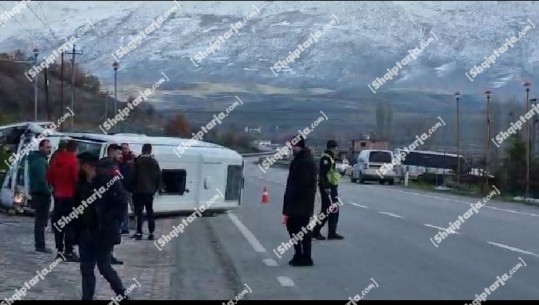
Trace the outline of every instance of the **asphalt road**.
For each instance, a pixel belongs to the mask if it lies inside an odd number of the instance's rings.
[[[431,241],[437,233],[466,212],[476,200],[464,197],[405,189],[401,186],[352,184],[345,177],[340,189],[340,197],[343,201],[338,232],[346,237],[341,241],[315,241],[313,247],[314,267],[292,268],[287,263],[293,253],[289,249],[280,260],[273,251],[280,243],[289,240],[281,220],[282,200],[287,173],[286,169],[272,168],[265,174],[251,162],[247,164],[244,200],[240,208],[230,214],[201,219],[197,233],[194,226],[179,239],[177,253],[186,260],[183,265],[191,267],[189,275],[206,284],[212,278],[221,283],[208,291],[228,291],[228,297],[234,296],[248,285],[252,290],[243,299],[346,299],[365,292],[363,299],[450,299],[471,300],[483,292],[505,273],[516,267],[514,274],[490,294],[487,299],[539,299],[537,286],[539,255],[539,208],[496,201],[494,197],[477,213],[463,223],[457,233],[451,234],[436,245]],[[260,204],[263,186],[269,187],[270,204]],[[206,286],[199,284],[200,290],[191,296],[198,298],[211,298],[211,292],[200,293]],[[180,285],[176,291],[186,291]],[[182,271],[178,271],[178,278],[182,278]],[[190,291],[184,297],[190,298]]]
[[[471,300],[483,292],[505,273],[516,267],[514,274],[490,294],[486,299],[539,299],[537,280],[539,276],[539,208],[492,200],[462,224],[458,233],[450,234],[437,245],[431,241],[437,233],[464,214],[476,200],[466,197],[407,189],[401,186],[352,184],[346,177],[339,189],[342,203],[338,232],[346,237],[339,241],[313,241],[313,267],[290,267],[287,263],[294,253],[291,248],[280,258],[272,251],[289,239],[282,221],[282,201],[287,173],[286,169],[272,168],[265,174],[253,162],[246,162],[246,180],[242,205],[237,210],[213,217],[198,218],[185,228],[185,232],[172,240],[159,251],[151,241],[127,239],[115,249],[115,255],[124,260],[126,265],[116,267],[127,283],[136,278],[143,284],[133,293],[134,299],[164,299],[231,300],[238,299],[345,300],[358,294],[364,299],[436,299]],[[7,296],[40,268],[51,261],[52,257],[43,257],[31,251],[32,219],[10,218],[0,214],[0,224],[4,223],[1,257],[3,267],[0,299]],[[63,263],[53,275],[37,285],[27,299],[80,299],[80,277],[77,264]],[[169,233],[182,217],[171,217],[158,219],[156,237]],[[105,299],[113,294],[104,280],[98,276],[98,298]],[[262,190],[267,185],[271,203],[261,204]],[[16,228],[9,224],[15,219],[18,223]]]

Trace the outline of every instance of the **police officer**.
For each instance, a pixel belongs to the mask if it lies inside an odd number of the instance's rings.
[[[320,214],[324,213],[326,217],[321,217],[321,221],[313,230],[313,238],[320,240],[324,240],[326,239],[320,232],[327,220],[328,223],[328,239],[343,239],[343,236],[337,234],[337,224],[339,216],[339,205],[335,204],[330,210],[332,203],[338,203],[338,186],[340,179],[340,175],[336,169],[336,163],[335,159],[337,154],[337,150],[338,146],[336,140],[329,140],[327,143],[327,150],[325,151],[320,159],[319,168],[319,186],[321,197],[321,210]]]

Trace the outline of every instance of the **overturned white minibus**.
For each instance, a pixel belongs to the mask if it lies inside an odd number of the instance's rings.
[[[69,133],[47,132],[47,137],[51,142],[54,152],[61,140],[71,139],[78,142],[78,153],[87,152],[93,153],[100,158],[105,156],[108,145],[115,144],[127,143],[136,156],[141,155],[142,144],[149,143],[153,148],[152,153],[160,165],[162,172],[162,185],[154,200],[154,210],[156,214],[162,214],[192,212],[203,204],[207,212],[215,213],[222,212],[236,208],[240,205],[244,180],[244,160],[242,156],[233,150],[217,145],[200,141],[190,142],[188,148],[183,150],[181,155],[177,154],[176,148],[187,143],[187,139],[128,134],[121,134],[111,135],[88,133]],[[19,155],[6,172],[2,185],[0,201],[2,207],[11,211],[20,213],[33,212],[29,187],[29,179],[26,160],[25,147],[27,143],[36,142],[35,138],[47,130],[39,125],[30,123],[20,138],[20,142],[15,153]],[[37,145],[33,145],[33,150],[37,150]],[[207,201],[212,204],[207,206]]]

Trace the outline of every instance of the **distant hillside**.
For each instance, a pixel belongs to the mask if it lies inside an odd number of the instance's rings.
[[[20,51],[8,54],[4,53],[0,54],[0,106],[5,124],[20,121],[34,121],[34,83],[29,81],[24,74],[30,67],[25,61],[32,59]],[[99,125],[105,121],[105,107],[108,102],[108,117],[112,117],[113,98],[102,92],[100,81],[97,77],[87,73],[78,66],[75,67],[75,86],[74,121],[75,130],[93,130],[98,131]],[[48,104],[45,86],[45,72],[40,73],[38,79],[38,120],[45,120],[56,121],[69,111],[65,107],[71,106],[71,96],[72,90],[71,81],[71,68],[67,59],[64,68],[64,106],[62,110],[61,99],[61,68],[59,64],[54,64],[49,67],[48,74]],[[146,125],[140,123],[150,123],[158,116],[150,104],[141,103],[130,114],[125,125],[125,129],[135,121],[139,127]],[[69,128],[69,121],[65,121],[62,127]],[[118,109],[123,108],[125,104],[119,103]]]

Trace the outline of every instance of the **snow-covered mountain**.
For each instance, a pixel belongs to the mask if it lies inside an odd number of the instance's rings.
[[[38,46],[42,55],[47,55],[64,43],[64,39],[74,35],[90,21],[94,27],[76,42],[76,47],[85,53],[76,59],[89,71],[103,79],[108,85],[112,84],[114,52],[131,41],[142,31],[150,32],[133,51],[128,52],[120,59],[119,84],[125,95],[126,88],[147,87],[159,80],[162,71],[171,79],[163,87],[169,99],[178,96],[202,98],[213,95],[260,94],[319,96],[336,92],[346,92],[349,98],[373,98],[388,91],[409,90],[431,94],[452,94],[455,90],[480,96],[487,87],[500,94],[523,93],[522,80],[537,81],[539,72],[539,29],[532,28],[488,69],[471,82],[464,73],[479,64],[508,39],[531,24],[539,24],[539,6],[534,2],[275,2],[227,2],[223,1],[185,2],[152,32],[146,28],[174,7],[175,2],[159,2],[113,1],[107,2],[29,1],[26,8],[8,20],[0,30],[0,51],[23,49],[30,53],[33,46]],[[402,68],[396,77],[380,87],[380,91],[375,96],[367,86],[390,69],[429,37],[436,37],[413,62]],[[315,43],[305,48],[288,67],[276,75],[270,69],[279,60],[283,60],[317,31],[321,31],[336,18],[338,22],[331,25]],[[222,40],[220,48],[198,63],[194,58],[238,22],[244,20],[250,13],[253,17],[228,38]],[[2,1],[1,10],[10,10],[19,2]]]

